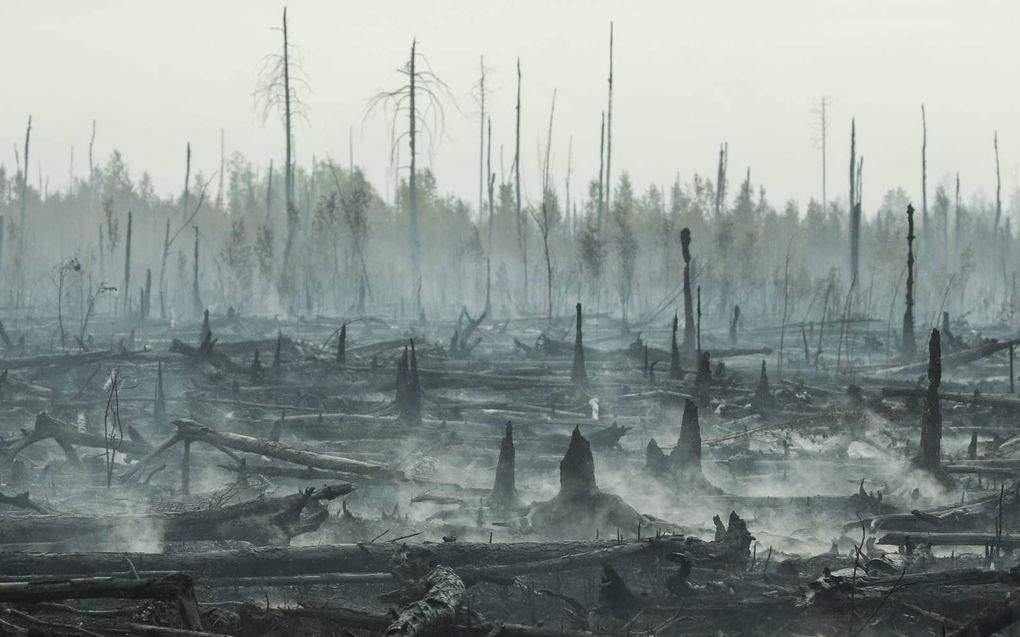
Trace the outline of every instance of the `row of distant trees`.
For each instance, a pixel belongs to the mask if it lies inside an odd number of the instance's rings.
[[[327,161],[294,168],[294,195],[289,214],[282,170],[254,164],[236,153],[225,162],[224,179],[191,174],[186,192],[166,197],[157,194],[147,173],[135,178],[117,151],[65,190],[44,192],[0,166],[0,214],[4,218],[0,265],[5,305],[51,310],[56,307],[55,272],[72,257],[81,268],[63,287],[65,307],[76,307],[102,286],[106,288],[100,310],[141,317],[147,278],[152,286],[147,309],[149,317],[193,316],[202,305],[251,313],[415,315],[417,285],[408,240],[409,184],[404,178],[393,192],[381,192],[357,169]],[[849,215],[841,198],[824,209],[813,199],[803,207],[793,200],[775,207],[748,173],[719,204],[720,188],[702,176],[637,192],[625,171],[615,180],[601,233],[598,228],[599,184],[594,180],[567,204],[550,184],[540,201],[521,201],[521,223],[532,247],[525,297],[515,187],[509,178],[493,185],[492,210],[442,192],[432,172],[419,169],[416,181],[422,303],[425,315],[454,316],[465,305],[480,310],[488,301],[493,316],[545,315],[550,297],[554,315],[566,315],[577,298],[599,312],[614,312],[636,323],[670,314],[680,304],[681,228],[692,230],[693,284],[700,287],[706,324],[725,324],[737,304],[746,322],[778,322],[785,302],[789,320],[814,321],[841,313],[851,282],[848,269]],[[940,184],[935,190],[927,227],[918,227],[916,287],[919,322],[941,308],[982,321],[1014,322],[1017,309],[1015,241],[1008,221],[1018,211],[1015,197],[994,229],[995,205],[973,196],[964,204]],[[903,293],[907,193],[897,188],[886,193],[881,208],[861,221],[859,271],[852,312],[884,319]],[[292,273],[286,274],[283,261],[289,224],[293,224]],[[25,228],[19,225],[24,200]]]

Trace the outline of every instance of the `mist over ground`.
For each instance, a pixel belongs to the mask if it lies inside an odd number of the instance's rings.
[[[1013,635],[1020,608],[1016,595],[1020,406],[1014,357],[1019,331],[1015,98],[1001,71],[1017,55],[1012,6],[884,3],[841,14],[820,3],[648,3],[632,8],[609,2],[274,4],[240,3],[27,2],[0,9],[0,38],[24,57],[4,67],[0,121],[14,144],[0,171],[0,633],[17,635],[321,635],[587,637],[602,635]]]

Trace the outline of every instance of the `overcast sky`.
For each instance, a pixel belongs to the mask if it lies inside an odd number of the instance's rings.
[[[930,189],[959,170],[965,195],[994,192],[993,132],[998,129],[1005,193],[1013,190],[1020,156],[1020,124],[1017,120],[1020,4],[1015,2],[774,0],[770,1],[422,0],[290,1],[290,37],[300,48],[311,91],[305,95],[309,121],[296,131],[299,162],[330,155],[345,165],[351,125],[355,160],[378,186],[387,175],[389,139],[385,117],[363,119],[371,96],[400,82],[395,70],[406,60],[413,37],[452,91],[445,135],[431,163],[442,191],[478,201],[478,114],[471,87],[477,82],[480,55],[489,68],[496,172],[501,143],[508,170],[513,154],[514,62],[520,56],[523,74],[522,167],[527,196],[539,193],[538,144],[544,143],[553,89],[558,90],[553,138],[553,171],[562,194],[569,143],[572,139],[575,193],[598,172],[598,122],[606,104],[609,21],[615,21],[615,90],[613,118],[613,174],[629,171],[638,190],[698,172],[713,176],[720,141],[729,141],[731,179],[737,181],[749,166],[753,183],[763,183],[773,204],[821,196],[821,155],[812,107],[824,96],[830,96],[829,195],[846,197],[850,118],[857,117],[858,149],[864,156],[864,204],[870,213],[888,188],[901,185],[915,198],[920,197],[921,103],[927,104]],[[0,6],[0,39],[7,55],[0,69],[0,137],[7,139],[0,162],[13,167],[13,143],[22,143],[26,118],[33,115],[31,180],[35,184],[39,162],[52,190],[67,186],[71,145],[77,176],[85,175],[91,120],[98,120],[96,155],[104,161],[114,147],[121,150],[135,177],[148,170],[162,195],[181,187],[185,142],[192,142],[194,166],[207,175],[218,168],[220,129],[225,130],[227,153],[239,151],[256,162],[282,161],[283,145],[278,119],[263,124],[251,100],[260,60],[280,46],[279,25],[283,3],[260,0],[4,0]]]

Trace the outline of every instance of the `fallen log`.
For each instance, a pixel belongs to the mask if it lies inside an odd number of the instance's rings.
[[[466,594],[466,589],[463,582],[452,569],[444,566],[436,566],[421,580],[427,591],[422,599],[406,605],[387,628],[384,634],[388,637],[427,637],[445,634],[445,629],[454,623],[459,608],[463,602]]]
[[[172,600],[193,590],[193,579],[184,573],[173,573],[154,579],[122,579],[105,577],[16,582],[0,582],[0,603],[31,603],[61,601],[71,599],[98,599],[103,598]]]
[[[717,543],[676,536],[664,536],[659,538],[626,541],[606,540],[562,542],[480,543],[457,542],[434,544],[402,545],[394,543],[371,543],[291,547],[255,547],[231,550],[203,551],[176,554],[83,552],[73,553],[20,553],[0,552],[0,570],[5,576],[36,575],[90,575],[123,571],[127,560],[139,571],[181,571],[210,578],[310,575],[328,573],[387,573],[400,552],[415,548],[426,549],[434,555],[436,562],[456,569],[485,564],[491,567],[513,564],[525,564],[591,553],[591,560],[602,560],[606,555],[593,552],[618,546],[637,545],[647,546],[651,551],[668,553],[682,551],[710,560],[723,552]],[[584,563],[578,556],[571,565]]]
[[[939,399],[943,401],[956,402],[978,406],[986,406],[1013,409],[1020,409],[1020,398],[1015,397],[1004,394],[985,394],[977,392],[949,392],[939,391]],[[927,394],[927,389],[917,388],[883,387],[880,394],[885,398],[924,398]]]
[[[272,440],[261,439],[241,434],[218,432],[189,419],[178,419],[173,422],[178,430],[173,436],[127,471],[121,478],[127,480],[135,476],[142,468],[156,457],[179,442],[203,442],[223,451],[240,464],[240,459],[232,451],[255,454],[288,462],[305,467],[353,474],[386,477],[402,477],[401,472],[388,469],[378,464],[329,455],[291,447]]]
[[[996,634],[1020,620],[1020,597],[1013,592],[1005,603],[989,609],[969,621],[957,630],[949,633],[950,637],[989,637]]]
[[[942,367],[946,369],[959,366],[979,360],[998,353],[1018,344],[1020,340],[997,341],[990,340],[971,350],[956,353],[942,358]],[[883,376],[916,374],[924,371],[928,367],[926,362],[877,369],[875,373]]]
[[[206,510],[181,513],[95,516],[75,515],[42,515],[0,516],[0,544],[24,542],[27,537],[36,542],[55,542],[77,539],[87,542],[101,541],[103,536],[130,537],[152,537],[156,542],[208,540],[243,540],[259,545],[288,544],[292,537],[317,529],[329,515],[322,509],[309,516],[301,515],[312,502],[331,500],[351,492],[352,484],[344,483],[277,498],[268,498]]]
[[[1020,548],[1020,536],[1014,535],[997,535],[993,533],[940,533],[918,532],[889,532],[875,542],[880,545],[915,546],[922,544],[930,546],[989,546],[998,547],[1009,550]]]
[[[181,573],[174,573],[153,580],[99,578],[73,579],[60,581],[0,582],[0,602],[15,603],[49,602],[76,599],[117,598],[122,599],[149,599],[175,601],[184,627],[187,631],[202,631],[202,625],[191,576]]]

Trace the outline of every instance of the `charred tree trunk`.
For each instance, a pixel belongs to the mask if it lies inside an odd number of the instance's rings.
[[[153,411],[153,417],[154,425],[159,427],[166,423],[166,401],[163,383],[163,370],[162,361],[157,361],[157,378],[154,392]]]
[[[738,329],[741,311],[739,305],[734,305],[732,316],[729,329],[729,336],[731,343],[736,344],[738,337]]]
[[[346,352],[347,330],[347,325],[345,322],[342,326],[339,334],[336,355],[336,364],[341,366],[346,364]]]
[[[901,351],[904,357],[913,357],[916,353],[916,343],[914,333],[914,254],[913,250],[914,230],[914,208],[908,204],[907,211],[908,228],[907,241],[908,246],[907,259],[906,306],[903,318]]]
[[[698,408],[692,400],[686,398],[685,402],[679,438],[676,446],[669,457],[670,463],[677,474],[683,477],[703,479],[701,459],[702,458],[700,426]]]
[[[696,403],[701,407],[708,407],[710,400],[711,366],[710,355],[707,351],[700,354],[693,393]]]
[[[413,338],[410,342],[410,348],[405,347],[401,356],[398,360],[396,398],[399,420],[411,425],[420,425],[422,421],[421,408],[422,402],[420,381],[418,376],[416,352]]]
[[[683,291],[685,318],[684,329],[684,349],[689,352],[695,349],[695,336],[694,313],[690,276],[691,255],[690,251],[691,235],[689,228],[682,228],[680,236],[684,264],[683,277]]]
[[[500,451],[495,473],[495,480],[491,496],[491,504],[498,509],[507,509],[516,507],[518,503],[515,482],[515,451],[512,424],[508,421],[506,425],[506,430],[500,446]]]
[[[939,400],[939,389],[942,374],[940,333],[938,329],[932,329],[929,342],[928,383],[927,394],[922,419],[921,444],[914,462],[920,467],[932,471],[938,470],[941,465],[941,459],[942,417]]]
[[[681,379],[680,359],[679,348],[677,340],[678,324],[678,317],[675,313],[672,325],[671,349],[670,362],[670,379]],[[645,370],[647,375],[647,348],[645,348]]]
[[[143,322],[151,317],[151,302],[152,280],[152,275],[151,268],[147,268],[146,273],[146,280],[142,295],[143,301],[140,315]]]
[[[764,359],[761,364],[760,378],[753,398],[751,402],[752,409],[763,411],[771,407],[774,401],[770,391],[770,387],[766,371],[766,364]]]
[[[583,319],[582,312],[582,303],[576,303],[575,338],[571,376],[571,381],[579,391],[587,391],[589,384],[589,380],[586,370],[582,326]]]
[[[856,145],[855,122],[852,119],[850,162],[850,197],[849,201],[850,223],[850,273],[852,278],[857,279],[859,267],[861,210],[858,199],[859,195],[856,188],[857,184],[857,178],[855,174],[856,162]]]

